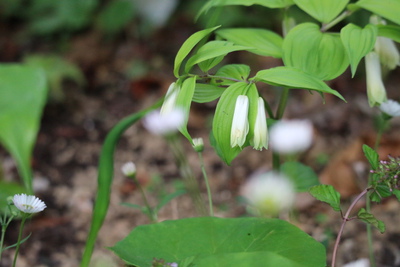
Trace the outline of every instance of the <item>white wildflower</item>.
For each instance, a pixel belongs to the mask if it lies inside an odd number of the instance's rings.
[[[367,84],[367,93],[369,104],[372,107],[380,104],[386,101],[387,99],[386,95],[386,91],[382,80],[381,69],[379,58],[378,54],[374,52],[369,52],[365,57],[366,74]]]
[[[382,103],[379,107],[380,110],[388,115],[392,117],[399,117],[400,115],[400,103],[396,101],[390,99],[385,102]]]
[[[36,197],[32,195],[20,194],[16,194],[13,198],[13,202],[16,208],[25,213],[37,213],[43,211],[46,207],[45,203],[43,201]]]
[[[281,212],[287,211],[291,209],[294,203],[295,197],[295,189],[293,184],[285,175],[272,171],[251,178],[244,184],[241,191],[243,196],[248,200],[249,206],[249,211],[257,215],[261,215],[277,216]]]
[[[268,149],[268,131],[265,112],[264,100],[260,97],[258,99],[258,106],[257,113],[254,130],[253,144],[253,148],[257,150],[261,150],[264,148]]]
[[[374,49],[375,51],[379,56],[380,62],[391,70],[396,68],[399,64],[400,61],[400,57],[399,52],[393,40],[389,38],[385,37],[378,36],[375,45]]]
[[[196,152],[202,152],[204,149],[204,143],[203,138],[193,138],[193,147]]]
[[[232,148],[237,146],[242,147],[246,140],[247,135],[249,130],[248,116],[249,104],[249,98],[245,95],[239,95],[237,98],[232,122],[231,131],[230,143]]]
[[[369,267],[370,265],[370,263],[368,259],[364,258],[365,259],[360,259],[356,261],[351,262],[344,265],[342,266],[345,267]]]
[[[162,114],[158,111],[154,111],[150,113],[144,118],[143,123],[146,129],[152,133],[158,135],[168,135],[177,132],[180,127],[184,124],[185,118],[184,110],[176,108],[166,114]]]
[[[136,165],[132,162],[128,162],[124,164],[123,165],[121,168],[123,174],[128,177],[132,177],[136,175]]]
[[[161,114],[164,115],[172,111],[176,108],[176,102],[178,95],[180,91],[180,86],[178,86],[175,82],[171,84],[168,89],[163,103],[161,108],[160,111]]]
[[[270,131],[270,144],[272,149],[276,152],[283,154],[289,154],[298,153],[303,151],[310,147],[312,143],[313,137],[313,127],[311,122],[307,120],[282,120],[273,125]]]

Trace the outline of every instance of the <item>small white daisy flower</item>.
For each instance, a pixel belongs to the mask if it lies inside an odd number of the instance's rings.
[[[185,115],[183,110],[179,108],[176,108],[165,114],[161,114],[160,111],[154,111],[148,114],[143,120],[143,124],[147,130],[154,134],[159,135],[168,135],[177,132],[180,127],[184,125],[185,119]]]
[[[369,267],[370,265],[370,264],[369,260],[364,258],[365,259],[360,259],[356,261],[351,262],[344,265],[342,266],[345,267]]]
[[[135,176],[136,172],[136,165],[132,162],[129,162],[125,163],[121,168],[122,172],[125,176],[132,177],[130,176]]]
[[[16,194],[13,198],[13,202],[16,208],[25,213],[37,213],[43,211],[46,207],[45,203],[41,200],[33,195],[20,194]]]
[[[400,103],[396,101],[390,99],[385,102],[381,103],[381,104],[379,107],[380,110],[390,116],[395,117],[399,117],[400,115]]]
[[[282,154],[289,154],[298,153],[303,151],[307,149],[312,144],[313,134],[313,127],[311,122],[307,120],[282,120],[273,125],[270,131],[270,143],[272,150]]]

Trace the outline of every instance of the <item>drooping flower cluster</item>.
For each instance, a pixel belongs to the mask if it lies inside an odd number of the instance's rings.
[[[237,147],[241,147],[245,144],[249,131],[249,120],[248,116],[249,112],[249,98],[245,95],[239,95],[236,101],[232,123],[231,130],[230,143],[232,148]],[[264,101],[260,96],[257,101],[257,114],[255,120],[253,136],[252,140],[250,140],[250,144],[257,150],[261,150],[264,148],[268,149],[268,133],[266,117],[265,112]]]

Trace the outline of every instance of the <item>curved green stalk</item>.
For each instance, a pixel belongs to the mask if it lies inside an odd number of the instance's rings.
[[[21,224],[20,226],[19,233],[18,237],[17,244],[14,256],[13,265],[11,266],[15,267],[16,265],[17,257],[18,255],[21,242],[22,234],[26,219],[30,216],[28,216],[24,214],[22,218]]]
[[[207,190],[209,205],[209,214],[210,216],[214,216],[213,208],[213,204],[211,191],[208,179],[207,173],[205,168],[204,161],[202,154],[202,152],[198,152],[198,156],[199,156],[202,173],[204,178]]]
[[[117,143],[121,136],[131,125],[135,123],[143,117],[149,112],[161,106],[162,102],[162,99],[156,103],[156,104],[149,108],[136,113],[129,116],[120,121],[108,134],[104,142],[99,160],[98,179],[98,188],[94,207],[92,220],[89,234],[86,243],[80,266],[85,267],[89,265],[92,253],[93,253],[95,243],[99,231],[103,223],[108,210],[111,190],[111,185],[113,177],[114,153]]]

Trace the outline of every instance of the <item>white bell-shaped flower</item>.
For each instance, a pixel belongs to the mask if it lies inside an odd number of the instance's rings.
[[[367,93],[369,104],[371,107],[379,105],[387,100],[385,87],[382,80],[381,68],[378,54],[374,52],[369,52],[365,57],[366,74],[367,84]]]
[[[174,81],[169,87],[166,94],[164,101],[160,110],[160,113],[164,115],[172,111],[176,108],[176,102],[178,95],[180,91],[180,86],[178,86]]]
[[[246,140],[246,137],[249,131],[248,115],[249,105],[249,98],[245,95],[239,95],[237,98],[235,107],[231,129],[231,135],[230,139],[231,147],[233,148],[237,146],[242,147]]]
[[[253,147],[254,149],[258,150],[262,150],[263,148],[268,149],[268,130],[267,126],[265,110],[264,101],[260,96],[258,99],[258,103],[257,114],[254,128]]]

